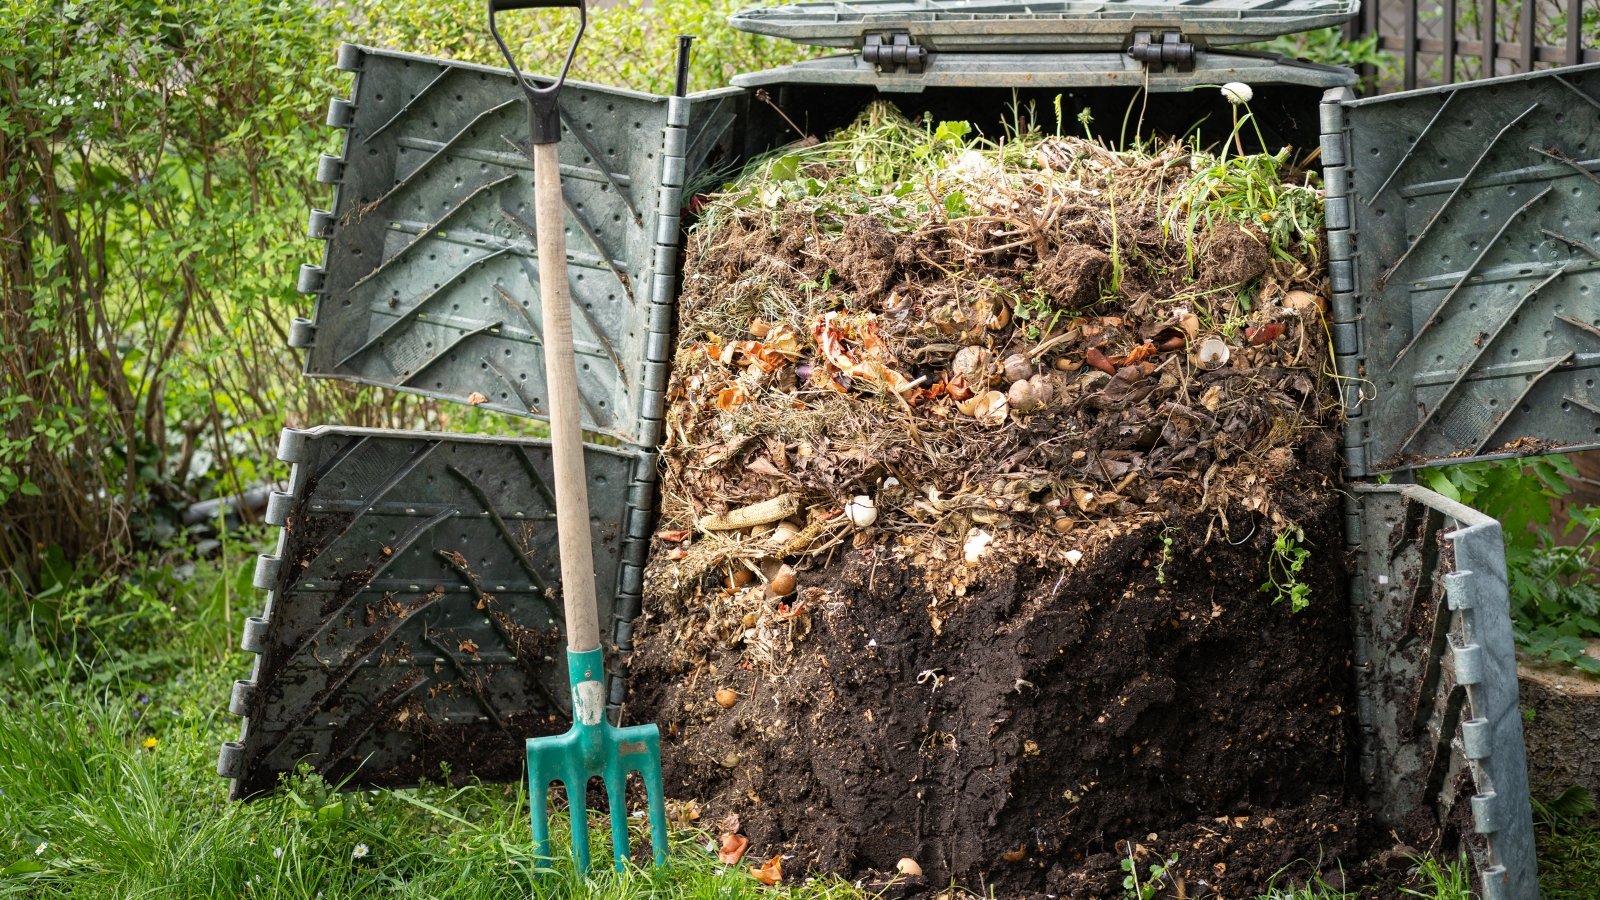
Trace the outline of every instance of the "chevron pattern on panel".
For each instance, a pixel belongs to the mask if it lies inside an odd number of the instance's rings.
[[[343,157],[322,167],[337,186],[334,211],[314,216],[316,235],[328,241],[319,297],[306,374],[380,385],[525,416],[547,415],[538,291],[539,278],[525,107],[508,72],[378,51],[362,50],[353,95],[337,119],[346,130]],[[586,428],[635,441],[649,313],[638,286],[650,282],[655,221],[651,215],[659,175],[664,99],[576,84],[563,92],[561,155],[582,409]]]
[[[1377,397],[1362,426],[1374,470],[1494,453],[1547,451],[1600,445],[1600,171],[1600,66],[1360,101],[1349,106],[1357,267],[1365,295],[1361,355]]]
[[[1379,821],[1394,828],[1436,830],[1439,851],[1469,853],[1483,896],[1516,900],[1537,896],[1531,814],[1517,694],[1516,666],[1500,526],[1490,518],[1416,486],[1358,486],[1352,492],[1360,517],[1357,576],[1351,587],[1361,749],[1361,773],[1369,802]]]
[[[280,775],[304,763],[333,782],[349,779],[351,786],[401,786],[453,775],[491,781],[521,778],[524,738],[563,730],[568,718],[550,459],[544,442],[324,428],[306,434],[293,478],[279,554],[264,561],[271,591],[258,664],[237,711],[247,717],[234,793],[245,797],[273,789]],[[626,453],[589,447],[586,460],[590,478],[599,591],[603,608],[614,595],[624,539],[613,511],[623,507],[636,461]]]

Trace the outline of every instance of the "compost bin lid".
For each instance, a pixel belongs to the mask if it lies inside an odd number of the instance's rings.
[[[853,2],[804,2],[745,10],[730,17],[730,23],[738,29],[814,45],[845,48],[861,48],[869,34],[905,32],[931,51],[1035,52],[1121,50],[1135,31],[1176,31],[1197,46],[1222,46],[1248,43],[1344,22],[1359,10],[1359,0],[1101,0],[1073,2],[1023,2],[1000,0],[857,0]]]

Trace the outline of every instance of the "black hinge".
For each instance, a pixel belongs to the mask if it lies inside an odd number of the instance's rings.
[[[1158,42],[1152,32],[1135,32],[1127,54],[1154,71],[1163,71],[1169,66],[1175,66],[1178,71],[1186,72],[1194,70],[1195,48],[1193,44],[1183,40],[1179,32],[1166,32],[1161,34]]]
[[[880,72],[888,73],[903,70],[917,75],[923,72],[928,56],[928,49],[919,45],[907,32],[867,33],[861,52],[862,61],[875,65]]]

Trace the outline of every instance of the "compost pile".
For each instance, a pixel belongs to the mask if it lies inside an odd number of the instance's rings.
[[[786,857],[789,872],[826,871],[885,882],[904,858],[923,874],[898,882],[1120,897],[1126,859],[1183,897],[1235,896],[1272,880],[1351,868],[1361,823],[1350,789],[1352,707],[1333,430],[1341,417],[1330,377],[1319,191],[1286,150],[1273,156],[1158,142],[1119,152],[1093,140],[1028,132],[982,142],[959,123],[911,122],[875,103],[846,131],[763,159],[723,192],[696,199],[669,395],[660,522],[646,583],[645,626],[632,659],[633,711],[663,724],[668,791],[681,821],[720,831],[724,859]]]

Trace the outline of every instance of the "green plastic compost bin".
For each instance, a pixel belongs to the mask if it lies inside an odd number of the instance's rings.
[[[618,663],[630,652],[654,507],[686,181],[797,138],[758,90],[814,134],[848,123],[867,102],[885,95],[907,112],[993,125],[1031,104],[1119,123],[1136,91],[1148,90],[1145,127],[1223,136],[1230,111],[1214,85],[1246,81],[1266,144],[1322,148],[1335,351],[1346,392],[1347,543],[1359,568],[1352,579],[1362,775],[1373,812],[1382,821],[1470,822],[1469,847],[1484,898],[1536,898],[1535,859],[1500,525],[1415,485],[1374,483],[1424,465],[1600,447],[1600,66],[1583,66],[1358,100],[1353,72],[1227,48],[1348,19],[1354,0],[1015,2],[864,0],[755,9],[732,18],[744,30],[838,49],[838,54],[736,77],[728,88],[674,98],[570,82],[562,96],[562,166],[584,425],[604,441],[587,449],[595,563]],[[250,679],[237,682],[230,709],[245,719],[240,739],[223,745],[218,768],[240,798],[262,795],[302,763],[348,788],[413,785],[422,777],[511,781],[522,777],[524,738],[565,731],[568,721],[548,447],[541,441],[330,426],[285,430],[279,456],[292,466],[287,489],[272,496],[267,520],[284,528],[255,573],[266,607],[246,624],[243,646],[258,655]],[[324,243],[322,263],[303,267],[297,284],[315,309],[288,329],[310,376],[378,385],[518,416],[543,417],[545,404],[525,111],[508,71],[345,44],[336,56],[352,90],[329,104],[327,124],[344,132],[342,154],[322,157],[317,177],[332,188],[330,209],[311,211],[307,235]],[[612,665],[611,714],[624,698],[624,667]]]

